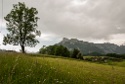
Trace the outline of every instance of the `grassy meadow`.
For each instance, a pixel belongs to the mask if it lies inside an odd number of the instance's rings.
[[[19,53],[0,53],[0,84],[125,84],[125,61],[119,62],[115,62],[108,64],[102,64],[89,62],[81,60],[78,60],[70,58],[59,57],[42,55],[23,54]]]

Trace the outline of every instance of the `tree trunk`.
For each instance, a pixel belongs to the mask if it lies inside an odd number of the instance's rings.
[[[23,45],[21,45],[22,53],[25,53],[25,46]]]

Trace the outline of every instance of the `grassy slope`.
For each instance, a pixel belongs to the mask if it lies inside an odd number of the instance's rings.
[[[10,53],[2,53],[4,54],[0,54],[0,84],[84,84],[82,83],[91,84],[125,84],[125,67],[119,67],[120,64],[120,66],[123,64],[117,63],[115,64],[118,66],[114,66],[99,64],[87,62],[71,59],[60,58],[44,57],[36,57],[22,54]]]

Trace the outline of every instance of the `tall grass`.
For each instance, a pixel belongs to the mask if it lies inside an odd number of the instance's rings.
[[[108,65],[98,64],[87,62],[79,61],[79,60],[60,58],[62,57],[57,58],[47,57],[45,56],[41,57],[37,57],[37,54],[36,57],[28,55],[15,53],[1,53],[0,56],[0,84],[125,84],[125,67],[113,66],[113,68],[112,69],[112,65]]]
[[[64,83],[66,84],[73,83],[73,81],[69,79],[72,79],[67,75],[62,73],[52,66],[50,66],[50,63],[48,61],[44,60],[41,61],[36,58],[30,57],[26,55],[22,54],[8,53],[10,54],[2,53],[4,54],[0,54],[0,84],[57,84]],[[44,59],[43,57],[42,59]]]

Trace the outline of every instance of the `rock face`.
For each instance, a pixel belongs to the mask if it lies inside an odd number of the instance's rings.
[[[98,44],[82,41],[83,40],[73,39],[63,38],[63,40],[62,41],[58,43],[58,45],[62,45],[66,47],[70,50],[73,50],[74,48],[79,49],[82,53],[86,54],[93,53],[96,53],[94,52],[104,54],[110,53],[125,54],[125,46],[124,45],[120,46],[119,46],[115,44],[109,43]]]

